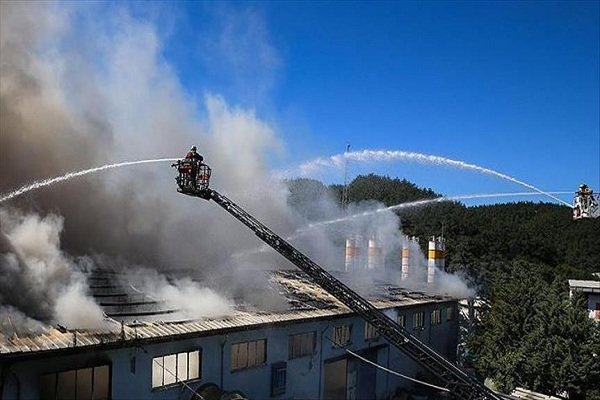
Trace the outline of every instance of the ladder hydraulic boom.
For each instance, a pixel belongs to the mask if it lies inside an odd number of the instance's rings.
[[[304,272],[310,276],[312,280],[375,328],[390,343],[406,354],[441,380],[450,391],[454,397],[461,399],[489,399],[500,400],[500,397],[473,377],[423,343],[394,321],[389,318],[369,302],[314,262],[282,238],[276,234],[225,196],[209,188],[189,192],[183,190],[182,193],[208,200],[212,200],[249,228],[263,241]]]

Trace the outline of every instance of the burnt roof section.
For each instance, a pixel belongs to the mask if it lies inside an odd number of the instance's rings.
[[[32,336],[25,336],[0,334],[0,357],[24,357],[76,352],[91,350],[98,348],[115,348],[131,346],[141,343],[151,343],[214,335],[230,332],[316,320],[341,318],[353,314],[350,310],[332,296],[310,280],[303,272],[295,270],[281,270],[277,271],[263,272],[268,276],[269,287],[279,293],[287,303],[287,307],[276,311],[266,311],[244,304],[238,304],[232,314],[221,317],[187,321],[163,321],[159,316],[169,314],[169,308],[159,301],[147,297],[144,293],[131,292],[121,284],[100,283],[100,279],[90,280],[91,290],[96,300],[106,310],[119,309],[119,313],[125,316],[119,324],[113,317],[107,331],[99,331],[59,328],[49,328],[43,332]],[[447,296],[429,296],[419,292],[414,292],[383,282],[372,282],[359,290],[378,309],[403,308],[410,308],[433,303],[454,302],[458,300]],[[159,312],[150,311],[153,320],[144,317],[142,310],[153,307]],[[114,290],[114,292],[98,292],[101,290]],[[133,300],[136,294],[141,300]],[[114,300],[124,298],[126,302]],[[122,311],[129,308],[135,311]],[[161,310],[167,312],[160,314]]]
[[[107,317],[120,321],[131,322],[143,318],[160,318],[166,315],[174,313],[179,310],[170,307],[161,300],[136,288],[135,282],[131,282],[127,276],[108,269],[96,269],[87,276],[89,289],[89,293],[103,310]]]

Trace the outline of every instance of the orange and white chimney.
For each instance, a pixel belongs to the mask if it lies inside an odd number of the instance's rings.
[[[401,272],[401,280],[404,281],[408,280],[410,273],[410,248],[409,243],[410,242],[406,241],[403,243],[401,257],[402,257]]]
[[[435,282],[436,270],[443,270],[445,263],[445,241],[442,237],[436,238],[434,235],[429,242],[428,251],[428,265],[427,284],[434,284]]]

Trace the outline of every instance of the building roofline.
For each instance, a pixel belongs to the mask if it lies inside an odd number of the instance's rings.
[[[61,355],[78,354],[95,351],[162,343],[174,340],[184,340],[246,331],[313,321],[336,320],[357,315],[345,307],[256,315],[241,312],[231,317],[198,321],[145,323],[141,325],[123,325],[120,331],[98,333],[82,330],[59,331],[55,329],[35,337],[7,338],[0,335],[0,360],[20,360]],[[400,309],[409,309],[425,305],[455,303],[458,299],[449,298],[439,299],[428,298],[409,301],[373,302],[379,310]]]
[[[568,281],[570,290],[575,291],[579,291],[587,293],[600,293],[600,281],[586,280],[575,280],[569,279]]]

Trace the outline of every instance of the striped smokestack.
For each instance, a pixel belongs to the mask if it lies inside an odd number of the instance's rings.
[[[406,237],[403,243],[401,257],[402,259],[401,280],[404,281],[408,280],[410,273],[410,243],[408,237]]]
[[[428,253],[428,265],[427,284],[434,284],[435,282],[436,269],[443,270],[445,265],[445,240],[442,238],[436,238],[434,235],[429,242]]]

